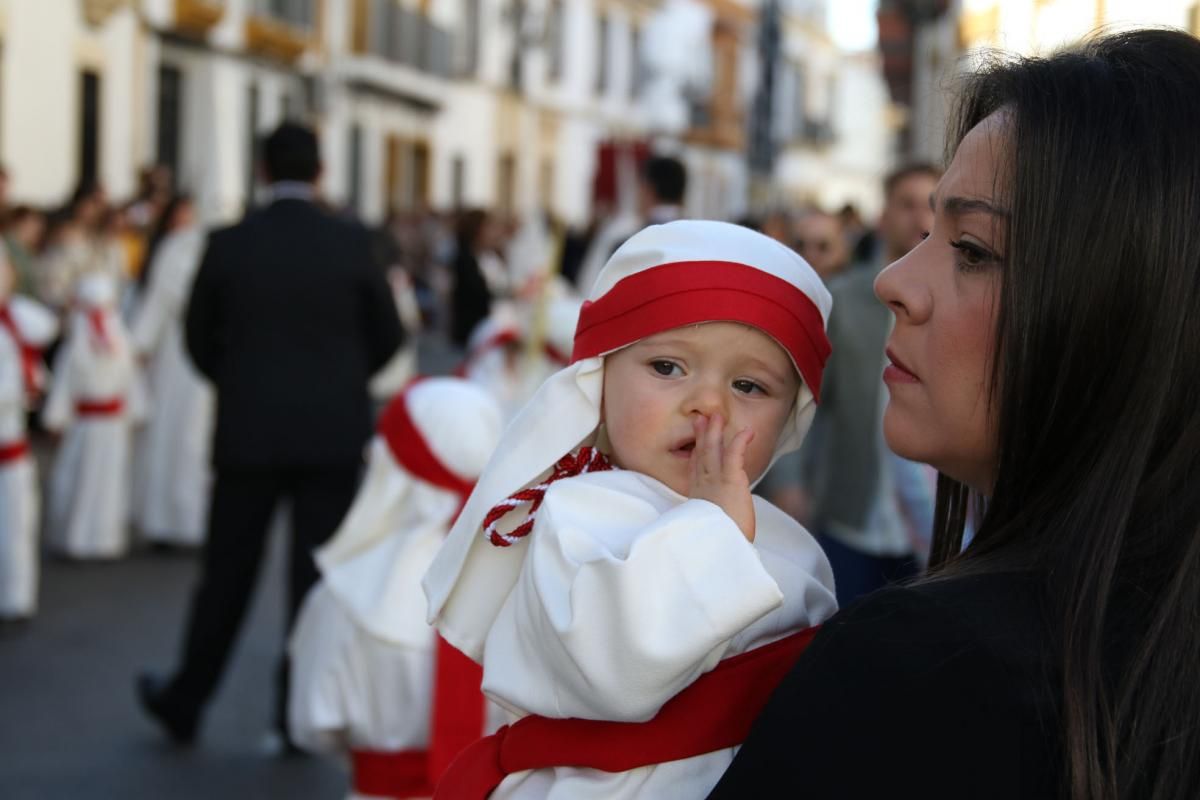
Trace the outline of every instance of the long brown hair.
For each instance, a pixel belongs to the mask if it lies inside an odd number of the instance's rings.
[[[943,475],[939,485],[931,574],[945,576],[1020,566],[1046,575],[1049,620],[1062,680],[1061,731],[1066,770],[1064,795],[1073,799],[1200,798],[1200,41],[1178,31],[1144,30],[1102,37],[1050,57],[997,62],[970,77],[961,98],[954,142],[997,110],[1006,112],[1010,142],[1006,199],[1011,210],[999,298],[992,391],[999,446],[996,480],[973,543],[961,552],[963,523],[972,503],[966,488]]]

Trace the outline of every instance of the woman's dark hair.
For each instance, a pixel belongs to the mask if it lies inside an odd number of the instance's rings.
[[[144,290],[149,284],[153,262],[163,241],[172,230],[173,219],[181,207],[189,204],[193,201],[190,195],[183,193],[179,193],[172,196],[155,219],[153,228],[149,237],[137,279],[139,289]]]
[[[1144,30],[1101,37],[1058,55],[993,64],[970,77],[961,99],[954,143],[987,117],[1000,112],[1008,129],[1007,158],[996,188],[1009,206],[993,362],[991,411],[997,424],[998,458],[995,480],[974,541],[960,554],[963,524],[972,504],[965,487],[942,475],[934,530],[933,576],[1029,567],[1046,575],[1050,630],[1059,658],[1062,686],[1061,728],[1067,795],[1075,800],[1200,797],[1200,252],[1200,40],[1176,31]]]
[[[489,218],[488,212],[481,209],[469,209],[460,213],[456,222],[455,233],[457,242],[460,249],[473,250],[477,245],[479,237]]]

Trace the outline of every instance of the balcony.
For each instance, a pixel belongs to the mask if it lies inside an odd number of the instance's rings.
[[[246,21],[245,32],[246,45],[249,50],[274,59],[290,63],[295,61],[315,43],[316,0],[252,0]]]
[[[175,21],[174,26],[181,34],[202,39],[207,33],[221,21],[226,9],[225,0],[175,0]]]
[[[448,77],[451,71],[451,36],[448,31],[430,21],[426,15],[404,7],[391,0],[356,0],[353,51],[362,56],[375,56],[389,62],[406,66],[433,76]]]

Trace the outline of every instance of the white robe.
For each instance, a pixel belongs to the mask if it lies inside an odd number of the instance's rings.
[[[195,369],[184,349],[183,318],[192,282],[202,251],[205,236],[200,229],[189,229],[164,239],[152,269],[151,279],[132,326],[132,341],[139,355],[149,360],[145,374],[155,411],[136,441],[133,519],[144,536],[150,541],[195,546],[203,541],[211,483],[210,452],[215,406],[214,392]]]
[[[47,513],[51,543],[57,551],[75,558],[113,558],[124,554],[129,544],[128,526],[131,432],[132,423],[143,418],[145,401],[126,332],[115,312],[109,312],[107,325],[112,344],[110,351],[99,348],[91,336],[87,317],[81,312],[72,313],[68,335],[55,361],[54,376],[42,417],[48,429],[64,433],[50,476]],[[114,415],[78,416],[75,408],[80,401],[104,401],[114,398],[124,399],[124,410]]]
[[[440,516],[447,521],[395,533],[336,568],[341,574],[332,578],[347,591],[358,590],[362,595],[388,599],[388,626],[395,639],[387,640],[368,630],[351,606],[339,598],[327,577],[308,594],[292,632],[290,647],[292,670],[289,704],[289,731],[297,743],[307,750],[340,756],[353,749],[385,751],[425,750],[429,743],[436,634],[425,622],[426,606],[419,582],[441,543],[458,500],[446,494],[451,504]],[[504,722],[502,710],[489,703],[487,727],[493,730]],[[351,792],[350,798],[366,797]]]
[[[32,456],[28,455],[0,465],[0,618],[29,616],[35,611],[37,586],[37,532],[39,505],[35,468]],[[25,390],[20,349],[6,328],[0,326],[0,445],[11,445],[25,440]]]
[[[722,660],[823,621],[836,610],[831,567],[813,537],[783,512],[756,496],[756,540],[751,545],[721,508],[706,501],[683,498],[655,479],[635,472],[618,470],[558,481],[548,490],[531,534],[518,582],[504,601],[484,647],[484,692],[518,718],[525,715],[637,722],[652,719],[661,706]],[[737,748],[616,774],[572,767],[510,774],[492,795],[492,800],[547,798],[558,800],[704,798],[731,762]]]

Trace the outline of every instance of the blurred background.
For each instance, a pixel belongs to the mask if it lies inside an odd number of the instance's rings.
[[[66,315],[71,288],[55,278],[98,265],[122,278],[121,313],[136,319],[155,246],[169,232],[230,224],[268,198],[255,159],[261,137],[286,120],[312,126],[320,135],[324,168],[318,191],[325,207],[371,227],[415,348],[379,395],[394,391],[413,370],[444,374],[463,362],[470,326],[455,332],[452,302],[456,253],[501,254],[511,276],[498,281],[510,295],[540,293],[547,268],[585,294],[589,247],[606,257],[605,225],[617,218],[654,219],[654,198],[645,197],[643,166],[655,155],[682,165],[686,179],[677,215],[740,221],[799,249],[826,277],[872,256],[887,174],[906,163],[943,163],[948,99],[956,77],[991,50],[1042,54],[1105,27],[1166,24],[1200,34],[1200,3],[1183,0],[309,0],[0,0],[0,226],[20,290]],[[282,559],[276,552],[201,750],[172,751],[135,709],[130,680],[142,664],[170,662],[196,567],[195,547],[152,548],[137,540],[127,556],[100,564],[45,558],[36,619],[0,626],[0,798],[132,797],[335,797],[345,789],[345,773],[317,759],[267,759],[257,746],[271,705],[266,690],[280,642]],[[33,450],[46,475],[58,442],[35,431]]]

